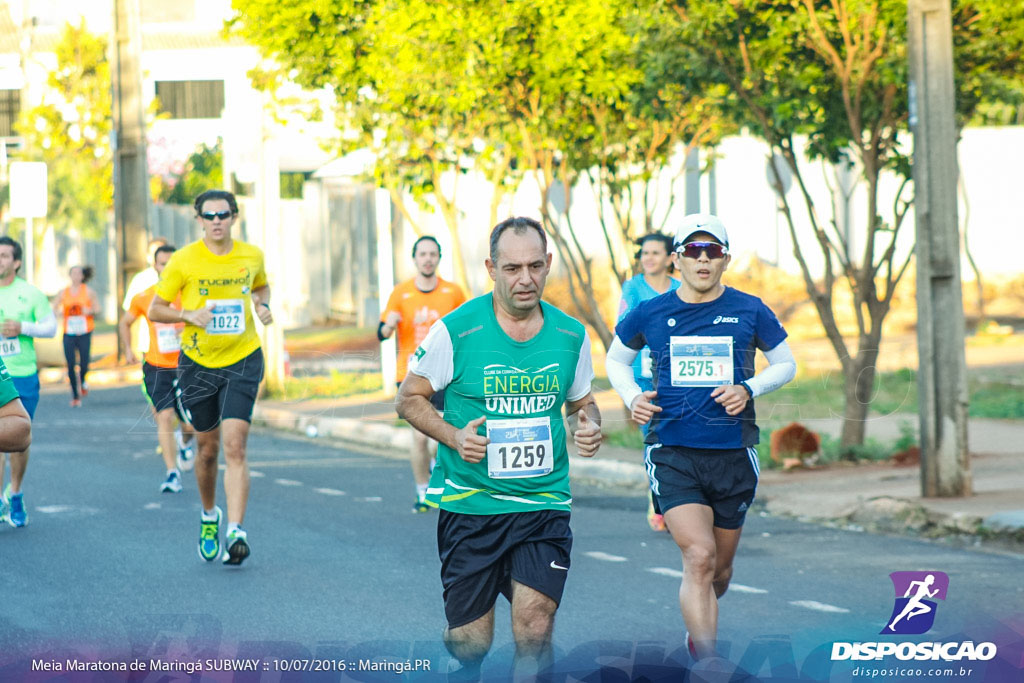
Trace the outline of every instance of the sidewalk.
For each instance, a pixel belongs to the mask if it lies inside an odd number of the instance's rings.
[[[942,537],[951,536],[993,537],[1024,545],[1024,421],[972,419],[969,428],[974,495],[966,498],[925,498],[920,495],[919,467],[897,467],[890,464],[839,465],[818,469],[789,472],[762,470],[757,497],[768,513],[874,531]],[[411,447],[411,431],[395,414],[393,398],[381,392],[338,399],[294,401],[262,401],[257,404],[254,423],[373,449],[389,457],[405,457]],[[640,451],[604,445],[593,460],[570,455],[570,473],[574,479],[635,489],[640,496],[648,487]],[[916,425],[916,414],[900,414],[870,419],[867,436],[881,440],[896,439],[904,422]],[[614,391],[596,393],[606,426],[627,420],[622,405]],[[836,436],[840,432],[840,418],[805,421],[808,428]]]

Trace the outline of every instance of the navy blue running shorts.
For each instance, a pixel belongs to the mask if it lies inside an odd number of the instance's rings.
[[[207,432],[217,427],[223,419],[241,419],[251,423],[252,413],[264,371],[264,361],[261,348],[233,364],[222,368],[209,368],[199,364],[183,353],[179,356],[177,396],[180,414],[199,432]]]
[[[463,514],[440,510],[438,524],[438,541],[446,618],[449,628],[456,628],[473,622],[487,614],[493,607],[499,593],[512,600],[512,580],[529,587],[560,603],[570,563],[572,535],[569,525],[570,512],[561,510],[545,510],[489,515]]]
[[[176,398],[177,367],[169,368],[154,366],[144,362],[142,367],[143,371],[143,384],[146,395],[154,409],[158,412],[171,408],[178,410]]]
[[[756,448],[720,449],[701,449],[653,444],[645,448],[645,463],[652,490],[663,513],[676,506],[695,503],[711,507],[714,515],[714,526],[723,529],[738,529],[743,525],[747,511],[753,502],[759,475],[759,467]]]

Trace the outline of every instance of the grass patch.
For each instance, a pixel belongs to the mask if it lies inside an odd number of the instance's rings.
[[[310,327],[285,331],[285,346],[289,353],[327,353],[342,348],[375,348],[379,343],[376,337],[376,327],[370,328],[365,328],[346,326],[336,327]]]
[[[836,417],[842,416],[844,408],[844,378],[839,370],[813,376],[799,377],[779,390],[756,400],[758,420],[786,421]],[[992,377],[992,369],[968,369],[969,415],[973,417],[1015,419],[1024,419],[1024,382],[1007,380],[1004,372],[1001,377]],[[870,412],[875,414],[916,413],[918,409],[917,370],[904,368],[898,371],[879,373],[875,376]]]
[[[267,398],[292,401],[317,398],[335,398],[382,390],[382,381],[379,373],[365,372],[348,372],[332,371],[329,376],[289,377],[286,380],[283,394],[277,392],[269,393]]]
[[[627,424],[625,427],[613,430],[603,430],[604,436],[603,444],[611,446],[634,449],[640,451],[644,448],[643,435],[637,427]]]

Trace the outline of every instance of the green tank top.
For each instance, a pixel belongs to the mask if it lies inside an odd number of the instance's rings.
[[[449,511],[470,514],[495,514],[543,509],[569,509],[571,502],[566,434],[562,413],[564,402],[582,399],[590,392],[593,377],[589,338],[583,325],[551,305],[541,302],[544,320],[541,330],[527,342],[516,342],[503,331],[496,320],[491,294],[473,299],[437,322],[417,351],[410,370],[429,379],[435,390],[445,389],[444,419],[459,429],[480,416],[488,418],[478,433],[491,436],[487,457],[479,463],[466,463],[454,449],[440,443],[426,502]]]

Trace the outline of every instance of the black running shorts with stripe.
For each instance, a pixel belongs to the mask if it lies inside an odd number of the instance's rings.
[[[652,490],[663,513],[679,505],[695,503],[710,506],[714,514],[714,526],[725,529],[738,529],[743,525],[747,511],[754,500],[759,474],[759,467],[756,448],[720,449],[701,449],[653,444],[645,448],[645,463]]]

